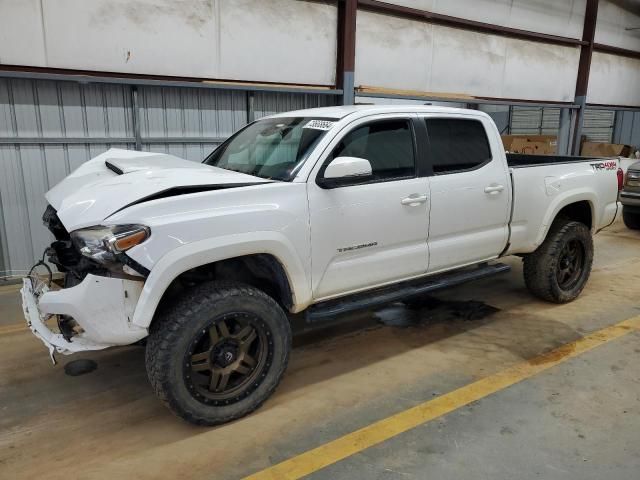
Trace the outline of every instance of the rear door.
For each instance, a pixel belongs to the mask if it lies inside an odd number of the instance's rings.
[[[391,116],[387,114],[357,120],[336,137],[310,177],[308,184],[312,254],[312,289],[316,300],[360,290],[425,274],[428,263],[427,237],[428,233],[428,193],[429,180],[419,168],[414,126],[415,115]],[[372,165],[372,176],[364,183],[360,182],[329,189],[320,187],[316,182],[330,161],[340,156],[366,158]]]
[[[459,115],[445,117],[429,116],[424,118],[428,136],[427,163],[431,166],[433,175],[430,179],[431,200],[430,211],[429,244],[430,259],[429,272],[440,271],[497,257],[504,249],[507,241],[511,191],[508,171],[497,130],[488,118]]]

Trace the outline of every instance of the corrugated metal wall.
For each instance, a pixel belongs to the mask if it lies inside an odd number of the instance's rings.
[[[616,118],[613,139],[614,143],[626,144],[631,145],[636,147],[640,147],[640,111],[618,111]]]
[[[82,163],[110,148],[136,148],[136,121],[139,121],[139,139],[142,149],[168,153],[198,162],[228,136],[248,122],[248,95],[246,91],[167,87],[140,87],[137,92],[139,114],[134,110],[133,88],[127,85],[0,79],[0,279],[8,272],[19,274],[31,266],[51,240],[49,233],[42,224],[40,217],[46,206],[44,193]],[[332,96],[295,93],[253,92],[253,106],[255,118],[278,112],[333,104]]]
[[[516,134],[539,135],[558,135],[559,125],[560,109],[551,107],[529,107],[513,106],[511,116],[511,133]],[[602,110],[586,109],[584,118],[583,133],[587,138],[588,141],[597,142],[612,142],[615,112],[612,110]]]
[[[511,134],[518,135],[518,134],[539,135],[558,135],[560,108],[527,107],[513,106],[511,116]]]
[[[614,124],[615,111],[611,110],[598,110],[586,109],[584,116],[584,123],[582,132],[589,142],[601,142],[610,143],[612,140]]]

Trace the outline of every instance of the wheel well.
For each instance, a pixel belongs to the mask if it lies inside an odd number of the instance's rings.
[[[267,254],[256,254],[223,260],[203,265],[184,272],[174,279],[165,292],[158,306],[158,311],[167,306],[177,295],[204,282],[216,280],[241,282],[255,287],[261,290],[278,302],[285,310],[289,310],[293,305],[293,296],[285,269],[282,265],[274,256]]]
[[[593,222],[592,215],[592,211],[590,203],[588,201],[584,200],[567,205],[560,210],[554,219],[563,218],[584,223],[591,231]]]

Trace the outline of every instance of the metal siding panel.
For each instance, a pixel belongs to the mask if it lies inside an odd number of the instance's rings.
[[[629,143],[631,142],[634,119],[635,112],[623,111],[619,111],[617,114],[617,122],[615,135],[614,142],[619,143]]]
[[[167,152],[171,155],[173,155],[180,158],[184,158],[185,156],[185,151],[184,144],[169,144],[166,146]]]
[[[609,143],[612,139],[615,114],[614,110],[598,110],[586,109],[584,116],[584,124],[582,134],[586,136],[588,141]]]
[[[13,107],[9,99],[9,80],[5,79],[0,79],[0,137],[15,136]]]
[[[16,147],[0,145],[0,168],[2,172],[0,176],[0,194],[2,198],[2,206],[3,224],[12,228],[6,230],[7,243],[5,248],[8,253],[9,261],[5,268],[15,272],[19,270],[25,270],[34,263],[30,237],[27,205],[19,151]]]
[[[86,121],[82,102],[81,85],[70,82],[61,82],[57,85],[62,108],[62,115],[65,131],[63,136],[70,137],[86,137],[86,129],[85,125]]]
[[[153,143],[155,144],[143,144],[143,150],[156,153],[169,153],[168,149],[166,144]]]
[[[166,121],[163,101],[162,89],[157,87],[145,87],[139,89],[141,101],[141,133],[143,137],[166,137]]]
[[[86,160],[88,160],[97,156],[107,151],[110,147],[109,145],[105,144],[92,144],[88,146],[88,155]]]
[[[184,144],[184,158],[191,161],[200,162],[204,159],[202,144],[195,143],[193,144]]]
[[[25,219],[29,233],[28,238],[30,242],[32,260],[31,264],[35,263],[35,258],[41,258],[43,251],[52,242],[52,237],[41,221],[41,216],[45,209],[47,204],[44,195],[49,188],[46,167],[42,148],[39,146],[23,145],[20,149],[20,154],[23,176],[27,215]]]
[[[102,85],[105,93],[104,98],[106,102],[105,106],[106,112],[106,117],[109,135],[111,137],[134,137],[132,121],[132,109],[130,87],[123,85]]]
[[[183,111],[182,100],[179,89],[175,88],[163,88],[162,90],[165,122],[165,135],[171,137],[178,137],[182,136],[184,132],[183,125]]]
[[[542,129],[542,135],[558,135],[559,128],[560,122],[560,108],[543,108]]]
[[[276,101],[273,95],[270,95],[266,92],[256,92],[254,98],[255,119],[258,119],[262,117],[277,113],[277,108]]]
[[[515,135],[557,135],[559,127],[560,108],[531,107],[513,106],[511,120],[511,133]]]
[[[44,147],[44,157],[46,165],[47,181],[49,188],[51,188],[61,181],[70,173],[68,161],[67,148],[65,145],[48,145]]]
[[[203,136],[209,136],[214,137],[219,135],[219,124],[216,97],[216,91],[208,90],[199,90],[198,94],[199,96],[200,113],[201,119],[200,130]]]
[[[512,108],[511,127],[511,133],[515,135],[523,134],[527,134],[531,135],[536,134],[540,134],[540,128],[542,123],[543,111],[542,107],[519,107],[515,106]]]
[[[213,143],[204,143],[206,144],[201,144],[202,152],[202,158],[203,160],[219,146],[221,144]]]
[[[88,85],[83,85],[81,89],[81,97],[84,107],[86,119],[86,136],[91,137],[103,137],[108,136],[106,116],[102,86],[90,84]]]
[[[225,138],[231,135],[240,128],[246,124],[246,98],[244,92],[230,91],[216,91],[217,136]]]
[[[181,135],[186,137],[193,136],[203,136],[202,129],[202,122],[200,104],[200,89],[181,89],[181,93],[183,114],[183,129]]]
[[[34,81],[37,102],[36,106],[39,118],[40,126],[39,136],[48,137],[59,137],[63,136],[64,127],[63,126],[63,119],[61,113],[61,108],[59,103],[57,86],[54,82],[46,81]]]
[[[13,107],[15,112],[17,131],[17,136],[28,137],[36,137],[40,136],[37,125],[37,115],[36,100],[34,96],[34,81],[24,81],[16,80],[10,82],[10,101],[13,102]]]
[[[633,112],[632,121],[632,126],[631,130],[630,135],[627,139],[629,144],[633,145],[636,147],[640,147],[640,112]]]
[[[81,164],[85,162],[90,158],[88,149],[86,145],[68,145],[69,168],[71,172],[78,168]]]

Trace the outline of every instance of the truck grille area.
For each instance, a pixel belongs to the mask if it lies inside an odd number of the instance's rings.
[[[69,234],[60,220],[55,209],[50,205],[48,205],[42,217],[44,225],[49,229],[56,239],[45,252],[49,262],[55,265],[59,271],[66,272],[70,270],[80,262],[80,255],[74,247]]]
[[[57,212],[51,205],[48,205],[43,214],[42,219],[44,224],[51,232],[57,240],[70,240],[70,236],[66,229],[62,223],[59,219]]]
[[[65,279],[64,283],[65,287],[73,286],[83,279],[87,273],[93,272],[97,273],[105,270],[94,262],[81,255],[72,243],[70,235],[60,220],[55,209],[50,205],[48,205],[42,217],[43,223],[51,232],[54,236],[56,240],[46,249],[45,254],[49,263],[55,265],[58,271],[65,273]]]

